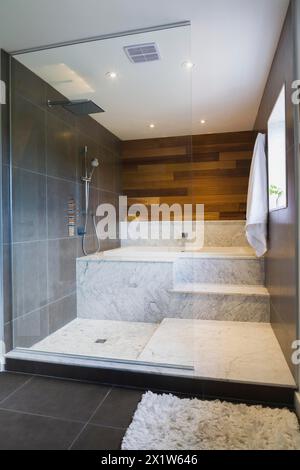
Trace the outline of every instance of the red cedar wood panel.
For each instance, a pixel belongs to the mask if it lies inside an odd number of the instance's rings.
[[[122,142],[122,193],[128,196],[128,204],[146,204],[149,208],[151,203],[159,204],[164,203],[170,204],[201,203],[205,204],[205,220],[245,220],[245,214],[248,183],[252,154],[256,137],[257,131],[240,132],[150,139],[126,141]]]

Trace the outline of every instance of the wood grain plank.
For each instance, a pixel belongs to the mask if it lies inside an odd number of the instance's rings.
[[[145,197],[152,196],[150,197],[161,196],[167,196],[165,195],[172,196],[185,196],[189,193],[188,192],[187,188],[167,188],[169,189],[161,188],[156,188],[154,189],[150,188],[146,188],[144,189],[124,190],[125,195],[129,196],[128,197],[128,198],[136,196]]]
[[[219,161],[197,162],[192,161],[189,163],[182,163],[174,164],[170,163],[162,164],[136,165],[134,170],[129,170],[125,165],[124,172],[131,171],[137,171],[143,173],[151,173],[156,174],[157,172],[166,173],[178,171],[186,171],[190,169],[191,171],[198,170],[228,169],[232,169],[236,168],[236,161],[221,161],[217,160]],[[241,162],[244,163],[244,161]],[[243,167],[243,165],[240,166]]]
[[[125,159],[135,158],[139,157],[144,159],[148,157],[161,157],[176,156],[187,155],[187,149],[184,145],[183,147],[173,147],[161,148],[145,149],[139,148],[132,150],[127,150],[122,153],[122,159],[127,160]]]
[[[241,160],[251,160],[253,152],[251,151],[239,151],[237,152],[233,151],[227,152],[220,152],[220,156],[219,157],[221,161],[225,161],[232,160],[236,161]]]
[[[215,177],[219,179],[223,179],[225,177],[240,177],[249,176],[249,168],[236,168],[234,169],[224,169],[206,170],[186,171],[178,172],[174,172],[174,180],[196,179],[200,179],[203,177]]]
[[[133,183],[138,179],[138,182],[142,184],[145,182],[162,181],[174,181],[174,173],[170,172],[171,173],[161,173],[159,172],[155,175],[151,173],[149,174],[141,173],[141,172],[137,174],[136,173],[128,172],[124,172],[122,176],[123,185],[127,187]],[[238,170],[241,171],[245,169],[243,169]]]
[[[247,194],[238,194],[222,195],[218,194],[216,195],[209,195],[199,196],[195,195],[189,196],[172,196],[150,197],[132,197],[128,198],[128,204],[132,204],[139,203],[147,205],[156,204],[160,204],[165,203],[171,205],[172,203],[191,204],[221,205],[228,204],[239,204],[241,207],[241,211],[246,210],[246,204]]]
[[[145,204],[148,208],[152,204],[205,204],[205,220],[236,220],[245,218],[249,174],[253,150],[257,132],[248,131],[243,132],[189,136],[185,136],[129,141],[123,142],[122,151],[122,192],[128,196],[128,204]]]

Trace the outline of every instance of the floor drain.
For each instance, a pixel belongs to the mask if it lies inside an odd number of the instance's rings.
[[[95,342],[95,343],[100,344],[102,344],[106,342],[108,340],[106,339],[97,339]]]

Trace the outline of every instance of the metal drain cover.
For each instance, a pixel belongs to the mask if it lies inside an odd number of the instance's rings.
[[[108,340],[106,339],[97,339],[95,342],[95,343],[100,344],[102,344],[106,342]]]

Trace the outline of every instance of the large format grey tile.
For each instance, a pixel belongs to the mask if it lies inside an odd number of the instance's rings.
[[[54,117],[58,118],[76,129],[76,116],[72,113],[61,106],[54,106],[52,107],[47,107],[47,114]],[[67,98],[52,87],[46,83],[46,91],[45,89],[46,97],[46,103],[48,100],[59,101],[63,101]]]
[[[72,381],[58,380],[41,377],[34,377],[31,381],[10,397],[1,404],[1,408],[19,411],[40,414],[57,418],[74,420],[83,422],[87,422],[97,407],[101,402],[109,391],[108,387],[97,385]]]
[[[47,241],[40,242],[30,242],[14,244],[13,249],[13,317],[15,318],[30,312],[47,304]]]
[[[17,242],[37,240],[41,240],[46,238],[46,177],[42,175],[37,174],[21,169],[14,168],[13,173],[13,186],[12,190],[13,194],[13,241]]]
[[[45,338],[49,333],[48,307],[45,307],[20,317],[13,321],[13,332],[14,348],[19,347],[28,348],[32,346],[36,343]]]
[[[48,310],[49,312],[49,333],[51,334],[71,321],[76,318],[77,314],[76,298],[76,294],[74,293],[69,296],[59,300],[56,302],[49,304]]]
[[[48,240],[48,298],[50,302],[55,301],[74,292],[76,289],[76,266],[77,246],[77,242],[76,238],[65,238],[67,239]]]
[[[0,410],[0,450],[67,450],[76,436],[82,428],[82,424],[45,417],[4,410]]]
[[[44,81],[14,58],[13,57],[12,64],[12,90],[16,90],[20,94],[27,98],[33,103],[38,105],[44,108],[46,104],[45,95],[45,87],[46,85]]]
[[[9,373],[3,372],[1,373],[0,374],[0,402],[6,398],[12,393],[16,391],[16,390],[27,382],[31,377],[30,375]]]
[[[68,204],[70,200],[74,200],[75,202],[77,213],[80,213],[80,205],[78,197],[79,187],[80,186],[75,183],[55,178],[49,177],[47,179],[47,203],[48,225],[48,238],[52,239],[55,238],[63,238],[68,237]]]
[[[89,197],[89,206],[87,222],[87,227],[86,231],[88,236],[93,235],[94,237],[95,233],[94,222],[93,218],[94,216],[96,225],[99,220],[98,216],[96,218],[96,213],[99,203],[100,198],[100,194],[99,190],[93,187],[90,188]],[[84,203],[84,199],[83,195],[84,191],[84,187],[83,186],[81,187],[82,191],[82,205],[83,209],[85,207]],[[82,216],[82,225],[84,222],[85,218],[86,217]]]
[[[114,388],[109,394],[102,405],[99,408],[91,420],[92,423],[104,426],[110,426],[114,427],[127,428],[131,422],[135,411],[141,399],[144,392],[138,390],[134,390],[118,388]]]
[[[115,154],[102,146],[101,150],[100,159],[101,163],[99,171],[96,174],[97,187],[103,190],[116,191],[116,159]]]
[[[96,235],[89,235],[85,237],[84,242],[84,247],[86,251],[86,253],[91,254],[92,254],[98,251],[98,243]],[[78,247],[77,256],[80,257],[84,256],[84,254],[82,249],[83,243],[82,238],[81,236],[79,240],[78,238],[77,247]],[[100,250],[101,248],[101,241],[100,243]]]
[[[5,351],[6,353],[12,350],[13,348],[13,337],[12,326],[12,322],[9,322],[4,325],[4,335]]]
[[[47,122],[47,174],[50,176],[65,178],[69,180],[76,180],[76,172],[77,152],[76,137],[74,131],[70,126],[54,116],[48,113]]]
[[[120,429],[103,427],[89,424],[86,427],[75,442],[74,442],[70,450],[119,450],[121,447],[122,440],[126,430]]]
[[[104,130],[103,126],[96,121],[90,116],[77,116],[77,127],[80,133],[83,134],[96,142],[102,141],[99,138],[99,129],[103,128]]]
[[[45,153],[45,111],[30,102],[19,95],[15,93],[12,110],[12,149],[13,165],[42,173],[45,173],[46,166]]]
[[[104,126],[100,125],[97,130],[98,132],[98,138],[101,143],[101,145],[111,150],[117,154],[121,154],[121,147],[122,143],[118,137],[117,137],[113,134],[107,129]]]
[[[100,240],[100,250],[101,252],[118,248],[120,247],[120,240],[112,240],[106,239],[108,240]]]
[[[3,247],[3,298],[4,320],[4,324],[12,320],[12,293],[11,270],[11,260],[10,258],[11,246],[6,243]]]
[[[10,169],[9,165],[3,165],[2,168],[2,223],[3,243],[10,243],[10,223],[11,219],[10,208]]]

